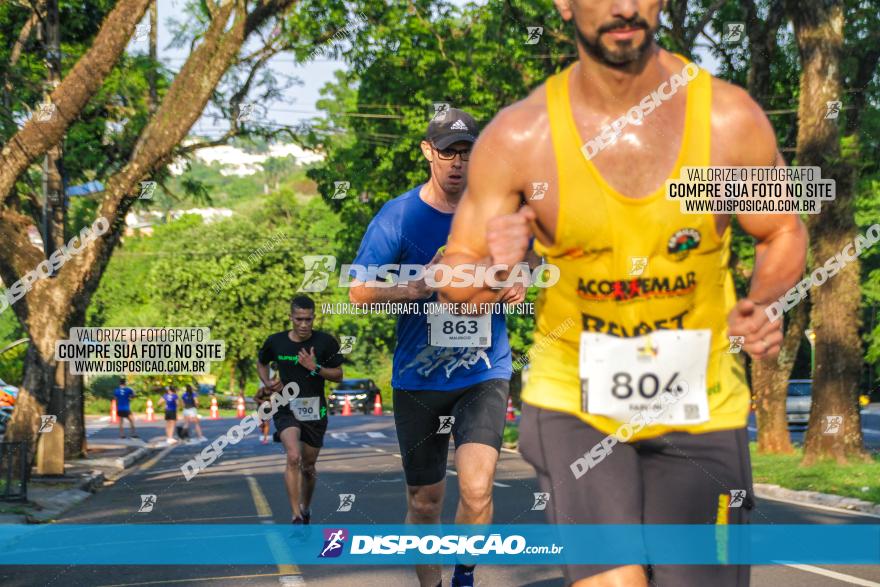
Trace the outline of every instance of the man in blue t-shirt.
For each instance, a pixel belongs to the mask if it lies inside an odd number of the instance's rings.
[[[511,374],[511,353],[503,314],[473,316],[436,313],[436,293],[422,278],[392,287],[379,287],[366,268],[390,264],[431,265],[440,258],[450,231],[454,211],[464,191],[469,154],[479,130],[473,117],[456,108],[435,116],[420,147],[432,170],[430,180],[385,204],[368,227],[354,263],[350,296],[352,303],[419,302],[421,312],[398,316],[392,380],[395,422],[407,485],[408,499],[407,523],[439,524],[444,492],[449,436],[455,437],[455,463],[461,493],[455,523],[488,524],[492,519],[492,486],[501,443]],[[422,587],[438,586],[441,577],[439,565],[423,565],[416,568]],[[456,565],[452,586],[473,585],[473,566]],[[499,302],[518,303],[524,300],[525,288],[516,285],[501,292]]]
[[[113,394],[117,404],[116,408],[119,424],[119,432],[120,438],[125,438],[123,420],[128,419],[131,430],[131,437],[138,438],[135,427],[134,420],[131,414],[130,399],[136,394],[132,389],[126,386],[126,380],[123,376],[120,380],[117,387],[114,391]]]

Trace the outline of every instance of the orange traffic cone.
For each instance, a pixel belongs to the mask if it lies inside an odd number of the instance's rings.
[[[151,399],[147,399],[146,410],[146,421],[154,421],[154,412],[153,403]]]
[[[341,416],[351,416],[352,412],[350,403],[348,395],[345,395],[345,401],[342,412]]]
[[[117,407],[117,403],[115,399],[112,399],[110,405],[110,423],[118,423]]]
[[[243,397],[239,397],[237,405],[237,417],[242,419],[245,415],[245,401]]]
[[[506,421],[514,421],[516,418],[515,412],[512,401],[512,398],[508,398],[508,402],[506,414]]]
[[[211,401],[210,414],[210,419],[214,420],[219,419],[219,411],[217,402],[216,397],[212,397]]]
[[[381,395],[377,393],[375,397],[373,412],[373,415],[381,416],[383,414],[381,398]]]

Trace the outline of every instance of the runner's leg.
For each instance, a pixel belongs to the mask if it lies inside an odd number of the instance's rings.
[[[302,513],[300,509],[302,453],[300,439],[300,429],[295,426],[291,426],[281,431],[280,436],[281,440],[286,452],[286,465],[284,473],[285,484],[293,517],[301,517]]]
[[[416,486],[407,485],[407,514],[405,520],[405,524],[439,524],[445,490],[445,479],[435,483],[430,485]],[[416,571],[421,587],[435,587],[441,582],[441,567],[437,565],[416,565]]]
[[[645,448],[641,462],[645,489],[644,508],[644,524],[713,524],[722,532],[728,524],[747,524],[753,504],[753,493],[747,434],[745,428],[700,434],[670,433],[659,438],[640,442]],[[713,585],[717,587],[749,587],[750,567],[746,565],[711,566],[707,565],[661,565],[653,567],[653,584],[662,587],[682,585]],[[730,490],[746,490],[746,499],[737,507],[730,507]]]
[[[468,443],[456,449],[454,458],[458,479],[460,497],[455,519],[456,524],[491,524],[493,511],[492,491],[495,469],[499,455],[497,451],[490,446],[474,443]]]
[[[579,478],[575,477],[570,465],[608,437],[574,416],[538,408],[524,403],[520,431],[520,453],[537,471],[541,490],[550,494],[546,510],[550,524],[642,524],[642,483],[639,468],[639,458],[634,447],[623,443],[613,446],[602,461],[597,462]],[[578,587],[644,587],[648,585],[644,567],[640,565],[564,565],[563,570],[566,584]]]
[[[455,392],[409,391],[393,389],[395,425],[407,484],[407,513],[405,523],[410,524],[439,524],[445,490],[445,478],[450,433],[437,434],[441,417],[449,416],[459,394]],[[441,582],[441,569],[439,565],[416,565],[416,571],[421,587],[435,587]]]
[[[131,413],[127,418],[129,422],[132,436],[136,438],[137,434],[136,428],[134,422],[134,417]],[[120,426],[122,426],[122,423],[120,419]]]
[[[306,443],[301,443],[302,455],[302,463],[301,467],[302,473],[302,486],[301,501],[303,512],[310,512],[310,506],[316,483],[317,474],[315,465],[320,451],[320,447],[313,447]]]
[[[461,395],[452,410],[455,417],[454,435],[456,447],[455,464],[458,477],[460,496],[455,523],[472,524],[491,524],[493,511],[492,492],[494,477],[503,435],[507,400],[509,393],[509,381],[501,379],[493,379],[472,386]]]

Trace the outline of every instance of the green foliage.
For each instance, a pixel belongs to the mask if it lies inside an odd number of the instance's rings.
[[[23,379],[23,365],[28,346],[27,344],[21,344],[7,351],[0,356],[0,379],[9,384],[20,386]]]
[[[471,112],[481,124],[486,124],[497,111],[526,95],[531,89],[570,60],[572,48],[561,33],[565,27],[549,0],[514,7],[507,3],[492,2],[485,6],[468,5],[460,8],[447,3],[422,0],[407,5],[372,1],[358,3],[371,25],[358,33],[344,57],[351,68],[323,88],[319,108],[327,110],[327,123],[315,123],[315,128],[338,134],[326,139],[327,161],[308,172],[326,199],[333,193],[333,181],[350,181],[353,194],[368,193],[370,198],[366,204],[355,197],[329,201],[339,211],[344,225],[359,228],[341,235],[343,258],[351,259],[370,219],[384,203],[427,179],[427,169],[418,146],[433,115],[435,102],[446,102]],[[540,43],[526,46],[527,28],[538,21],[545,27]]]
[[[0,355],[0,378],[6,382],[18,386],[22,381],[24,357],[28,346],[26,342],[11,349]],[[12,309],[8,308],[0,314],[0,351],[9,344],[27,337]]]
[[[86,392],[90,398],[102,398],[109,399],[113,398],[113,392],[119,384],[120,377],[116,375],[99,375],[90,378]],[[127,385],[137,392],[132,381],[129,381]]]

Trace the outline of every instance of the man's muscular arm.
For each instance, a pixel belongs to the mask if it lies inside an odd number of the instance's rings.
[[[452,266],[463,264],[485,265],[500,264],[511,266],[523,260],[528,249],[531,232],[523,225],[517,231],[522,233],[515,246],[506,246],[502,256],[491,250],[487,234],[491,222],[497,222],[500,217],[515,213],[520,206],[521,194],[516,172],[516,146],[511,136],[516,115],[509,109],[500,113],[482,132],[472,151],[468,177],[468,185],[456,212],[445,254],[440,263]],[[488,285],[481,287],[454,287],[450,285],[440,290],[440,299],[447,302],[476,304],[496,302],[502,292],[491,290]],[[535,212],[525,207],[523,212],[533,221]]]
[[[737,218],[744,231],[756,239],[755,264],[748,296],[737,304],[728,317],[729,334],[745,336],[744,349],[755,359],[772,358],[778,354],[783,338],[781,321],[771,322],[763,310],[794,285],[802,277],[806,259],[807,232],[798,215],[743,214]],[[785,166],[785,162],[778,151],[774,132],[764,112],[743,90],[728,90],[727,102],[722,120],[726,155],[724,159],[734,165],[751,166]]]

